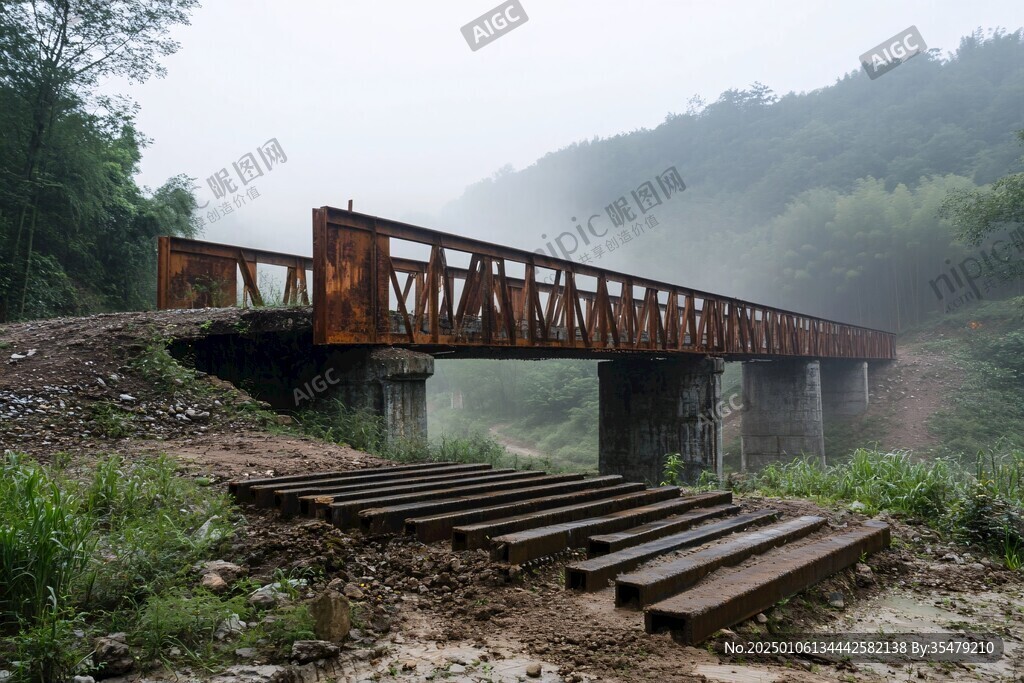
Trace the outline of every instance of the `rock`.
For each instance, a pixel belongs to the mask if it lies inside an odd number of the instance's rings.
[[[358,601],[364,599],[364,593],[358,586],[353,583],[347,583],[344,587],[342,592],[347,599]]]
[[[844,595],[840,592],[831,592],[828,597],[828,602],[829,606],[835,608],[840,609],[844,608]]]
[[[224,579],[218,574],[214,572],[210,572],[202,575],[200,583],[201,586],[214,593],[222,593],[228,589],[228,585]]]
[[[981,572],[985,572],[986,566],[979,562],[975,562],[970,564],[970,568],[976,571]]]
[[[875,579],[873,572],[869,566],[863,563],[857,563],[855,567],[855,580],[858,586],[864,587],[874,583]]]
[[[213,523],[221,518],[219,515],[212,515],[195,533],[194,538],[198,541],[209,541],[213,542],[221,539],[223,535],[221,530],[213,528]]]
[[[526,667],[526,676],[533,678],[539,678],[542,673],[542,666],[538,663],[532,663]]]
[[[5,681],[11,678],[12,676],[11,672],[4,670],[0,670],[0,681]]]
[[[942,561],[952,562],[956,564],[962,564],[965,562],[961,557],[954,553],[948,553],[940,557]]]
[[[418,661],[411,659],[408,659],[401,661],[401,671],[412,671],[416,670],[418,666]]]
[[[331,659],[337,656],[340,652],[340,647],[330,642],[322,640],[301,640],[293,642],[291,653],[291,659],[301,664],[307,663],[320,660]]]
[[[137,400],[137,399],[129,394],[125,393],[119,395],[119,400],[123,402],[133,402]]]
[[[74,676],[71,683],[95,683],[95,679],[91,676]],[[0,676],[0,680],[4,680],[2,676]]]
[[[863,512],[867,506],[863,503],[859,501],[854,501],[849,505],[849,509],[854,512]]]
[[[757,614],[755,618],[758,624],[765,624],[768,622],[768,618],[763,612]]]
[[[243,577],[248,573],[245,568],[233,563],[221,560],[216,560],[198,564],[193,569],[201,575],[209,573],[215,573],[219,575],[228,583],[232,583]]]
[[[105,678],[129,673],[134,669],[135,661],[130,652],[127,642],[127,637],[125,633],[116,633],[103,637],[97,638],[94,642],[94,650],[93,661],[100,671],[100,677]]]
[[[351,629],[351,609],[348,600],[342,595],[336,591],[326,590],[312,600],[309,604],[309,609],[314,621],[314,631],[318,638],[329,642],[340,643],[347,637]]]
[[[242,665],[230,667],[221,674],[210,679],[209,683],[294,683],[296,679],[291,667]]]
[[[277,583],[269,584],[258,589],[251,594],[248,600],[250,604],[259,608],[267,609],[273,607],[279,602],[287,597],[282,583],[278,582]],[[307,582],[303,579],[291,579],[286,582],[292,588],[305,587]]]
[[[280,426],[290,426],[297,425],[296,420],[292,416],[288,415],[279,415],[275,416],[276,423]]]
[[[245,629],[246,623],[240,620],[239,615],[235,614],[231,614],[228,618],[221,622],[217,627],[214,633],[215,640],[224,640],[240,633]]]
[[[254,659],[258,655],[256,648],[237,648],[234,652],[235,655],[241,658],[246,659]]]

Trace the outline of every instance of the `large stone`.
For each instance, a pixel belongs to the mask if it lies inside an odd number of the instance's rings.
[[[247,570],[243,567],[233,563],[221,560],[203,562],[195,567],[196,572],[202,575],[213,573],[217,574],[228,583],[232,583],[243,577],[247,574]]]
[[[314,631],[319,639],[336,643],[342,642],[348,635],[351,628],[351,609],[348,600],[335,590],[326,590],[311,601],[309,605],[310,612],[314,619]]]
[[[214,636],[217,640],[225,640],[241,633],[247,626],[246,622],[240,620],[239,615],[235,614],[231,614],[230,616],[219,624],[215,631]]]
[[[129,673],[134,669],[135,661],[130,652],[127,642],[126,633],[116,633],[103,637],[97,638],[94,642],[95,651],[93,656],[93,660],[98,669],[97,678],[107,678]]]
[[[322,660],[331,659],[337,656],[340,652],[340,647],[333,643],[323,640],[300,640],[293,643],[291,653],[291,659],[301,664]]]
[[[200,582],[200,586],[214,593],[222,593],[228,589],[228,583],[217,573],[212,572],[203,574]]]

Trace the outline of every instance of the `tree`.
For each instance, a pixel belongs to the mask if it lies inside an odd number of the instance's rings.
[[[199,0],[36,0],[0,3],[0,87],[3,91],[5,107],[17,113],[5,155],[8,163],[3,173],[7,203],[0,210],[0,219],[6,222],[2,255],[6,272],[0,275],[0,285],[8,285],[0,302],[0,319],[8,318],[12,291],[18,292],[17,315],[25,313],[42,196],[60,190],[60,179],[49,175],[45,166],[49,146],[53,143],[55,130],[69,118],[85,117],[84,105],[92,99],[91,88],[102,78],[121,77],[137,83],[166,73],[158,60],[177,51],[179,44],[167,37],[172,26],[188,23],[189,14]]]
[[[959,238],[972,245],[978,245],[995,232],[1024,224],[1024,173],[1016,173],[1000,178],[989,188],[973,190],[952,190],[942,205],[941,213],[952,220]],[[985,261],[993,266],[994,274],[1005,279],[1024,278],[1024,272],[1020,267],[1021,263],[1019,259],[997,264],[997,260]],[[1024,145],[1024,129],[1015,134]]]

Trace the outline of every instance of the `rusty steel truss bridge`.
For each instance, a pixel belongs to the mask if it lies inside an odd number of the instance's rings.
[[[788,357],[887,360],[895,357],[894,334],[816,317],[658,281],[346,210],[324,207],[313,210],[313,258],[173,237],[159,237],[158,309],[265,304],[256,273],[260,263],[286,269],[281,304],[313,304],[314,343],[323,345],[397,346],[425,352],[516,358],[557,357],[605,358],[625,354],[663,357],[684,354],[739,360]]]

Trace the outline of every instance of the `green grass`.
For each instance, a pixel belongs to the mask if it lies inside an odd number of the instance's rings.
[[[757,489],[774,496],[811,498],[824,502],[858,502],[864,505],[866,514],[874,514],[882,510],[904,513],[922,519],[928,519],[944,511],[956,492],[960,480],[959,471],[946,460],[915,461],[908,452],[888,453],[858,448],[848,461],[831,466],[822,466],[820,459],[799,459],[789,463],[768,465],[755,479]]]
[[[732,483],[738,491],[777,497],[810,499],[825,505],[861,506],[864,513],[870,515],[885,512],[927,524],[949,539],[966,543],[999,557],[1012,569],[1020,568],[1024,559],[1024,450],[1010,449],[982,454],[972,460],[948,458],[916,459],[908,453],[859,449],[847,460],[826,467],[816,458],[799,459],[788,463],[770,465],[760,472]],[[677,459],[670,457],[666,465],[665,480],[669,482],[679,475]],[[710,472],[701,483],[717,484]]]
[[[65,680],[78,671],[89,652],[90,637],[118,630],[128,631],[133,645],[142,646],[147,655],[157,656],[173,640],[204,656],[210,654],[205,641],[187,641],[169,626],[157,628],[159,623],[169,623],[172,612],[179,615],[238,612],[239,596],[213,597],[187,593],[198,579],[191,571],[192,564],[221,555],[241,518],[223,493],[178,475],[176,464],[166,457],[142,458],[129,462],[115,456],[99,460],[86,481],[72,478],[59,466],[47,467],[13,454],[0,461],[0,667],[13,672],[13,683]],[[196,610],[184,610],[186,595]],[[192,625],[198,639],[206,633]]]
[[[11,455],[6,458],[0,468],[0,509],[4,523],[0,533],[0,618],[4,624],[11,619],[33,619],[42,614],[52,592],[62,596],[68,592],[72,577],[84,570],[92,549],[91,540],[92,520],[80,514],[84,506],[80,497],[67,493],[40,468],[25,464],[19,456]]]

